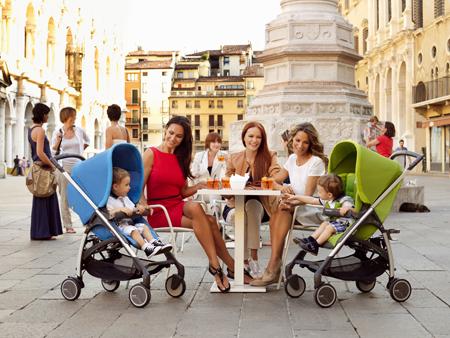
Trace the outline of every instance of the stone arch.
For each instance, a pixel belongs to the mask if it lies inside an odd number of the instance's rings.
[[[74,81],[75,77],[75,51],[74,40],[71,28],[67,26],[66,35],[66,39],[65,62],[65,70],[70,86],[73,86]]]
[[[46,64],[49,69],[53,69],[54,67],[55,53],[55,44],[56,40],[55,27],[55,23],[53,17],[50,17],[48,24],[47,46]]]
[[[399,137],[406,133],[406,121],[408,120],[407,116],[408,112],[406,102],[407,104],[406,91],[406,66],[405,62],[402,62],[399,68],[398,81],[398,109],[399,109],[397,117],[398,125]]]
[[[54,131],[56,127],[57,121],[59,121],[59,113],[57,108],[56,108],[54,103],[51,103],[49,106],[50,110],[49,117],[47,123],[47,133],[49,136],[50,138],[53,134],[53,130]]]
[[[425,85],[421,80],[417,85],[415,89],[415,102],[421,102],[426,100],[427,94]]]
[[[386,73],[385,82],[385,102],[384,119],[387,121],[392,121],[392,91],[393,75],[392,68],[389,67]]]
[[[30,60],[34,60],[35,54],[36,29],[36,21],[34,8],[32,3],[30,2],[27,7],[26,12],[25,32],[24,51],[24,57]]]

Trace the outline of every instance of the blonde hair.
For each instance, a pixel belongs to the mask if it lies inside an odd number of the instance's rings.
[[[113,170],[113,179],[112,183],[115,184],[120,184],[121,181],[126,177],[130,177],[130,175],[128,171],[123,169],[119,167],[114,167]]]
[[[69,118],[77,113],[75,108],[71,107],[65,107],[61,109],[60,114],[60,121],[63,123],[65,123],[67,120]]]

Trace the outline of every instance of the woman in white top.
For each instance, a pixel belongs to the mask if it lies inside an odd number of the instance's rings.
[[[120,143],[129,143],[130,141],[128,131],[126,128],[119,125],[119,121],[121,116],[121,107],[115,104],[108,106],[107,113],[109,119],[111,123],[110,127],[107,128],[105,134],[106,138],[105,143],[105,149],[109,149],[112,145]]]
[[[281,190],[283,194],[282,201],[295,195],[305,195],[312,196],[316,190],[318,178],[325,173],[327,159],[323,152],[323,147],[318,138],[318,133],[311,123],[303,123],[295,126],[290,133],[291,138],[290,143],[294,152],[288,159],[283,168],[274,178],[277,183],[274,188]],[[270,259],[262,277],[251,282],[251,285],[259,286],[263,286],[278,282],[281,264],[281,259],[285,238],[290,228],[292,220],[294,208],[290,207],[282,202],[276,212],[270,216],[270,233],[272,249]],[[280,185],[289,177],[290,181],[290,185]]]
[[[89,145],[90,141],[89,137],[83,129],[75,126],[76,115],[77,113],[75,108],[71,107],[66,107],[60,110],[60,121],[64,124],[59,130],[55,130],[52,137],[52,150],[54,154],[74,154],[81,155]],[[66,192],[68,183],[62,174],[58,174],[58,182],[60,197],[61,212],[63,223],[67,233],[76,233],[72,225],[72,221],[67,199]],[[63,168],[70,174],[74,165],[78,163],[81,160],[74,158],[69,158],[61,160]]]
[[[194,183],[205,182],[209,179],[217,179],[220,181],[225,174],[226,168],[226,154],[221,150],[222,142],[221,136],[215,132],[210,132],[205,139],[205,150],[195,154],[191,167],[191,171],[194,178]],[[212,196],[202,196],[204,202],[208,203],[211,201],[221,199],[220,196],[210,195]],[[213,206],[209,205],[211,212]]]

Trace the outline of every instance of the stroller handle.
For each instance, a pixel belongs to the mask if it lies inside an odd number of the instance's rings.
[[[393,153],[390,157],[390,159],[394,159],[399,156],[406,156],[413,157],[416,159],[408,166],[407,170],[411,170],[415,167],[416,167],[418,163],[419,163],[423,160],[424,156],[424,155],[413,152],[411,151],[404,150],[400,151],[397,151]]]
[[[84,157],[78,154],[73,154],[68,153],[64,154],[61,154],[54,157],[51,157],[50,160],[55,166],[59,171],[64,172],[64,171],[63,167],[57,162],[60,160],[68,158],[76,158],[81,160],[84,161],[85,159]]]

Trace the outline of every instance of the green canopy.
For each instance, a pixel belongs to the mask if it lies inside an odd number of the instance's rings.
[[[358,211],[363,203],[372,205],[375,201],[402,173],[402,169],[398,162],[382,156],[371,150],[352,141],[348,140],[337,143],[333,149],[330,158],[328,172],[337,174],[354,173],[356,181],[355,207]],[[382,223],[390,212],[398,190],[401,184],[399,183],[384,199],[375,209],[375,211]]]

